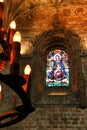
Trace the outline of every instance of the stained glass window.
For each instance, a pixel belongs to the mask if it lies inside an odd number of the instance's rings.
[[[54,50],[48,53],[47,55],[47,59],[46,74],[46,87],[69,87],[69,63],[68,54],[63,50],[55,49],[57,50]]]

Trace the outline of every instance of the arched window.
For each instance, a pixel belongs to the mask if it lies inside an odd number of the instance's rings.
[[[47,54],[47,58],[46,73],[46,87],[51,87],[55,88],[62,87],[69,87],[70,81],[70,77],[69,72],[70,74],[69,69],[69,60],[68,55],[64,50],[56,49],[52,51],[51,51]]]

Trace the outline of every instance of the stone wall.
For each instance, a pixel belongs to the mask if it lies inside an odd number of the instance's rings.
[[[70,108],[61,106],[61,107],[55,106],[57,107],[47,108],[36,108],[35,112],[31,113],[28,117],[19,123],[10,127],[4,128],[2,129],[5,130],[16,130],[14,129],[19,130],[87,130],[87,110],[82,110],[78,108]]]
[[[87,5],[86,0],[80,2],[80,1],[75,2],[77,1],[70,2],[72,1],[68,0],[61,2],[61,4],[57,6],[53,6],[53,4],[50,5],[50,3],[48,0],[48,5],[44,6],[42,4],[39,6],[35,8],[28,11],[29,6],[27,5],[30,3],[23,1],[27,4],[21,4],[21,10],[19,7],[19,11],[14,14],[17,24],[17,29],[21,31],[23,37],[22,41],[24,45],[26,42],[31,43],[32,46],[34,47],[30,49],[30,53],[28,49],[29,55],[26,57],[22,57],[20,69],[20,74],[23,75],[23,71],[26,64],[30,64],[32,66],[33,70],[33,75],[35,71],[34,65],[35,67],[35,58],[36,54],[39,60],[37,66],[42,68],[41,70],[42,74],[43,72],[43,65],[42,67],[39,63],[40,61],[43,63],[40,58],[40,51],[37,55],[38,50],[37,46],[39,42],[38,41],[41,40],[41,45],[44,39],[43,46],[38,46],[42,48],[39,50],[44,52],[44,44],[46,48],[45,42],[46,44],[48,39],[48,42],[50,38],[50,34],[48,38],[44,40],[46,37],[41,37],[37,40],[36,41],[36,37],[41,36],[44,34],[44,36],[48,33],[43,33],[48,31],[51,30],[53,31],[56,27],[58,29],[62,27],[63,28],[71,31],[78,35],[80,38],[80,42],[78,50],[82,52],[80,53],[76,52],[76,54],[80,55],[83,57],[79,57],[82,64],[79,63],[80,68],[78,74],[79,80],[76,80],[77,84],[79,82],[80,86],[82,86],[81,90],[83,91],[82,95],[86,95],[84,96],[82,104],[87,98],[87,57],[86,53],[87,35]],[[35,111],[22,121],[15,125],[7,127],[8,128],[3,128],[3,130],[52,130],[87,130],[87,107],[86,109],[82,109],[78,107],[73,105],[69,106],[67,105],[67,101],[69,101],[69,105],[70,105],[70,101],[72,102],[73,97],[68,97],[71,99],[66,101],[65,97],[61,98],[57,97],[53,98],[51,96],[50,100],[45,96],[42,94],[43,90],[43,86],[40,87],[41,83],[38,89],[34,87],[37,83],[38,80],[33,79],[35,77],[32,77],[32,81],[33,80],[32,84],[33,90],[31,87],[31,93],[32,99],[34,102],[35,110]],[[10,94],[16,95],[9,90],[3,89],[3,99],[0,103],[0,113],[4,111],[7,111],[7,105],[8,107],[8,112],[10,108],[11,109],[12,109],[11,105],[15,106],[12,103],[12,96],[11,98]],[[78,66],[75,67],[76,70],[73,76],[73,84],[74,82],[74,78],[77,78],[76,77]],[[13,13],[11,12],[10,12],[8,23],[12,18]],[[8,67],[1,73],[9,73],[8,68]],[[76,55],[72,55],[71,60],[75,58]],[[33,53],[33,48],[34,49],[37,49],[36,53]],[[74,66],[75,62],[75,61],[79,62],[76,60],[74,60],[72,68]],[[75,41],[74,45],[76,44],[77,46],[77,41]],[[85,93],[83,92],[84,88],[83,87],[85,87]],[[63,99],[63,103],[62,105],[62,100],[60,99]],[[60,37],[64,35],[59,35]],[[7,99],[4,101],[5,97]],[[28,14],[26,13],[24,12],[28,12]],[[38,71],[38,75],[40,74]],[[15,11],[15,7],[14,10],[12,11]],[[18,16],[17,18],[15,17]],[[43,27],[42,25],[43,22]],[[35,69],[38,70],[37,68]],[[78,96],[80,95],[75,95]]]

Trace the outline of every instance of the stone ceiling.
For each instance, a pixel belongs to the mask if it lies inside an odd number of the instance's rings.
[[[22,54],[28,54],[32,52],[33,50],[34,42],[37,36],[46,31],[51,30],[58,26],[66,28],[76,32],[77,33],[83,38],[84,33],[86,33],[87,35],[87,0],[5,0],[4,22],[4,26],[7,30],[9,27],[9,25],[12,20],[15,20],[17,25],[17,30],[21,32],[22,38]],[[84,31],[81,30],[83,29]]]

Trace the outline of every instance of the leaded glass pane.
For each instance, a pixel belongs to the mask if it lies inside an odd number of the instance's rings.
[[[68,58],[68,54],[63,50],[56,49],[58,50],[54,50],[48,53],[47,58],[46,74],[46,87],[68,87],[69,85],[69,67]]]

